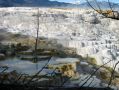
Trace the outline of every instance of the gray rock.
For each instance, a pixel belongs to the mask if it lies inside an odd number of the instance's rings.
[[[4,54],[0,54],[0,60],[1,60],[5,59],[5,55]]]

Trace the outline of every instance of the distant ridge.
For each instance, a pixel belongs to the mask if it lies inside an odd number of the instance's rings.
[[[55,1],[45,0],[0,0],[0,7],[25,7],[23,6],[28,7],[69,7],[74,8],[72,7],[76,8],[74,7],[85,8],[91,8],[89,4],[87,2],[80,4],[77,5],[69,3]],[[99,6],[103,9],[111,8],[109,6],[109,3],[105,1],[100,1],[102,2],[98,2]],[[94,1],[90,1],[90,3],[94,8],[98,9],[97,3]],[[112,2],[111,1],[111,5],[115,8],[119,8],[119,5]]]
[[[38,7],[36,6],[43,7],[57,7],[57,6],[61,7],[71,5],[69,3],[59,2],[55,1],[43,0],[0,0],[0,7],[15,7],[13,6],[20,7],[24,6],[29,7]]]

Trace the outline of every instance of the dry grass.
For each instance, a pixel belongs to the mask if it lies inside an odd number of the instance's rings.
[[[97,10],[97,12],[107,17],[112,18],[119,19],[119,12],[118,11],[106,10]]]

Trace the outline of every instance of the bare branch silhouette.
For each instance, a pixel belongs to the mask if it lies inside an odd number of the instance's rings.
[[[93,82],[94,80],[94,76],[92,80],[87,87],[91,87],[90,86]]]
[[[113,14],[114,18],[115,18],[115,14],[114,14],[112,6],[110,2],[110,0],[108,0],[109,6]]]
[[[5,69],[1,71],[0,74],[1,74],[7,70],[8,70],[8,67],[0,67],[0,68]]]
[[[95,73],[101,68],[104,67],[104,66],[114,60],[111,60],[106,63],[102,65],[93,72],[92,73],[88,78],[89,79],[85,78],[87,79],[80,87],[82,88],[90,79],[90,78],[94,77],[92,76],[96,74]]]
[[[49,59],[45,65],[34,75],[32,77],[28,82],[27,84],[30,84],[31,81],[41,73],[46,66],[47,66],[51,59]]]
[[[119,20],[119,12],[118,11],[114,11],[113,8],[112,4],[111,4],[110,0],[108,0],[109,7],[110,9],[109,10],[105,10],[101,9],[101,8],[97,0],[95,0],[97,7],[98,5],[99,10],[98,10],[92,5],[91,4],[89,0],[86,0],[86,1],[91,8],[100,14],[101,14],[106,17],[109,18],[110,18],[114,19]],[[117,5],[116,3],[115,5]]]
[[[119,60],[115,65],[113,70],[111,74],[110,80],[108,84],[108,88],[110,86],[114,77],[115,70],[116,68],[119,63]]]
[[[61,87],[63,87],[65,83],[69,81],[72,77],[73,76],[69,77],[65,80],[64,80],[60,86]]]
[[[36,15],[37,19],[37,28],[36,33],[37,31],[36,38],[35,46],[34,57],[34,61],[36,62],[38,58],[37,55],[37,50],[38,44],[39,32],[39,8],[37,8],[38,12],[37,13],[37,17]]]

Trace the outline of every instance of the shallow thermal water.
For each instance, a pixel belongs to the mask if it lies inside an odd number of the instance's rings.
[[[29,74],[31,75],[39,71],[48,61],[47,60],[45,61],[40,61],[36,63],[34,63],[30,61],[20,60],[21,59],[14,57],[16,58],[9,58],[5,60],[1,61],[0,62],[0,66],[7,66],[10,68],[6,71],[9,72],[15,70],[20,73]]]

